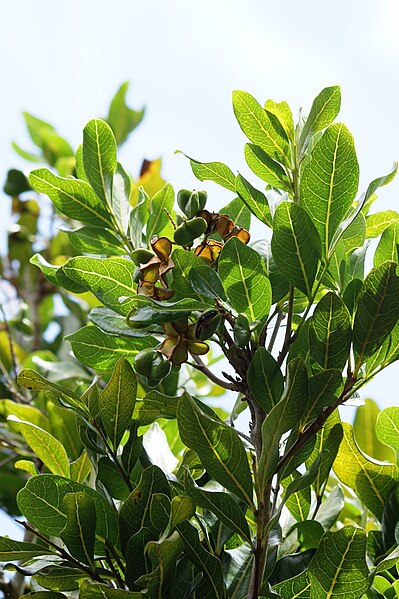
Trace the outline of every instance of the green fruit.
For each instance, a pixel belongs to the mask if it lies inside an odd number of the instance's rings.
[[[136,266],[140,266],[142,264],[146,264],[150,259],[154,257],[154,253],[153,253],[148,250],[142,248],[138,248],[132,252],[131,257],[132,260]]]
[[[210,338],[216,331],[221,321],[221,314],[216,310],[212,309],[208,310],[201,315],[198,320],[195,329],[195,338],[201,341],[204,341]]]
[[[175,230],[174,235],[174,240],[177,244],[182,246],[191,245],[196,238],[202,235],[205,231],[207,227],[207,223],[202,217],[197,217],[190,220],[184,222]]]
[[[249,342],[251,337],[250,325],[247,317],[243,314],[239,314],[235,321],[233,331],[235,344],[240,348],[244,348]]]
[[[134,359],[133,365],[137,373],[149,379],[149,380],[159,382],[165,378],[170,373],[171,364],[165,360],[159,352],[152,348],[148,348],[138,353]]]
[[[205,191],[191,191],[184,189],[178,192],[177,198],[177,202],[179,206],[182,211],[187,217],[189,219],[193,218],[201,210],[203,210],[206,203],[207,195]]]

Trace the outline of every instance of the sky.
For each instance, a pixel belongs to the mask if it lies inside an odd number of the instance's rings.
[[[127,101],[136,108],[146,105],[146,118],[122,149],[120,159],[129,172],[137,176],[143,158],[153,159],[162,156],[164,177],[176,188],[198,186],[186,159],[174,153],[177,148],[202,161],[220,160],[252,179],[243,159],[244,137],[235,120],[231,106],[231,92],[235,89],[247,90],[262,103],[268,98],[288,101],[296,116],[301,106],[307,114],[313,99],[323,87],[338,84],[342,86],[342,108],[339,118],[353,132],[361,171],[359,191],[364,191],[370,181],[388,172],[399,155],[399,120],[397,115],[399,92],[399,4],[397,0],[337,0],[330,2],[315,0],[200,0],[153,0],[149,1],[125,0],[71,0],[62,3],[51,0],[1,2],[0,15],[3,28],[0,40],[0,56],[3,86],[0,98],[0,148],[2,180],[10,167],[29,168],[11,149],[12,140],[30,149],[21,112],[27,111],[50,122],[76,147],[81,140],[81,132],[88,119],[105,116],[111,97],[123,81],[131,81]],[[398,402],[395,390],[399,364],[367,386],[365,396],[373,397],[382,407]],[[381,190],[378,209],[398,209],[399,178]],[[211,184],[202,184],[214,204],[220,207],[232,199],[231,193]],[[1,195],[0,237],[4,236],[9,206],[6,196]]]

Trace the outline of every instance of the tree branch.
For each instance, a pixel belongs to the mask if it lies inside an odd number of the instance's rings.
[[[242,384],[238,382],[236,383],[230,383],[221,379],[210,370],[198,356],[192,356],[195,363],[188,363],[193,367],[200,371],[208,377],[211,381],[225,389],[238,392],[242,392]]]

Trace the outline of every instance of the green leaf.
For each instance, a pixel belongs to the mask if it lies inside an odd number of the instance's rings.
[[[111,102],[109,109],[108,116],[105,120],[110,126],[115,136],[117,144],[120,145],[126,140],[129,135],[141,122],[144,116],[145,109],[137,110],[132,109],[127,106],[125,98],[129,84],[128,82],[124,82],[117,91]]]
[[[148,327],[155,324],[163,324],[184,318],[189,315],[194,311],[206,311],[209,307],[213,307],[213,303],[202,301],[200,302],[190,298],[180,300],[176,302],[171,302],[163,301],[159,302],[151,299],[144,296],[136,295],[134,299],[134,304],[128,317],[128,322],[133,328],[137,327],[141,328]]]
[[[342,389],[342,377],[341,370],[333,369],[326,369],[328,370],[323,370],[310,377],[309,382],[309,399],[301,421],[303,425],[309,422],[318,416],[323,408],[330,406],[336,401]]]
[[[241,199],[252,213],[263,223],[272,228],[272,219],[268,201],[265,195],[253,186],[240,174],[238,174],[235,180],[235,190]]]
[[[395,211],[391,210],[385,210],[368,216],[366,220],[367,227],[366,232],[366,238],[373,238],[379,236],[387,228],[399,222],[399,213]]]
[[[93,119],[87,123],[83,131],[83,162],[86,175],[89,182],[95,192],[105,205],[112,206],[112,194],[113,178],[117,167],[116,144],[115,138],[111,128],[106,122],[99,119]]]
[[[223,599],[225,595],[221,561],[204,549],[198,537],[198,532],[191,524],[186,521],[177,526],[184,547],[185,553],[190,560],[200,569],[212,585],[214,599]]]
[[[150,207],[150,213],[147,224],[146,236],[148,245],[154,235],[161,236],[164,229],[169,223],[167,212],[172,213],[174,202],[174,192],[173,188],[170,184],[166,184],[158,193],[156,193],[152,199]]]
[[[156,541],[151,541],[146,544],[145,551],[149,554],[152,564],[153,571],[150,573],[139,578],[137,582],[137,586],[144,586],[148,591],[148,596],[154,599],[167,596],[172,592],[174,593],[173,576],[176,567],[176,563],[182,552],[182,543],[179,535],[176,531],[170,537]]]
[[[29,176],[29,183],[34,190],[48,196],[58,210],[70,218],[95,226],[110,228],[112,229],[112,223],[109,215],[106,209],[97,198],[89,184],[85,181],[71,178],[62,178],[57,176],[47,169],[43,168],[32,171]]]
[[[379,266],[384,262],[389,261],[395,262],[397,265],[399,262],[399,255],[398,251],[399,243],[399,223],[395,223],[390,227],[386,228],[383,232],[380,240],[374,254],[373,264],[375,268]]]
[[[245,158],[248,165],[254,174],[271,186],[275,188],[289,192],[293,191],[285,171],[281,164],[272,159],[263,149],[254,144],[246,144],[244,150]]]
[[[78,458],[83,448],[78,436],[77,417],[75,411],[56,405],[49,400],[46,407],[49,420],[51,434],[62,444],[65,449],[70,460],[74,460]]]
[[[203,465],[214,479],[245,501],[247,505],[253,506],[252,493],[252,481],[244,446],[237,433],[229,426],[215,420],[201,410],[193,398],[186,394],[181,397],[178,404],[177,415],[180,435],[183,442],[197,453]]]
[[[344,124],[333,124],[326,130],[312,152],[312,159],[304,169],[302,174],[300,191],[301,205],[308,213],[318,230],[322,244],[323,255],[327,257],[330,253],[332,240],[341,222],[349,212],[358,189],[359,173],[359,168],[352,136]]]
[[[70,464],[70,475],[71,479],[75,481],[83,484],[91,472],[91,463],[87,451],[83,450],[81,454],[75,461]]]
[[[128,299],[134,296],[132,303],[136,295],[135,286],[133,282],[133,275],[135,266],[133,262],[125,258],[110,258],[106,260],[100,258],[80,257],[76,257],[68,260],[63,266],[63,272],[71,279],[89,290],[103,303],[112,310],[125,316],[129,313],[131,306]]]
[[[170,498],[169,485],[165,475],[159,467],[152,465],[144,469],[139,483],[129,496],[122,506],[119,513],[119,525],[122,548],[125,549],[128,541],[134,534],[138,532],[144,527],[148,527],[153,531],[150,515],[150,504],[151,498],[154,493],[161,493]]]
[[[386,175],[377,178],[372,181],[369,185],[366,192],[364,199],[362,210],[365,215],[367,214],[370,207],[376,197],[375,194],[378,188],[386,185],[392,181],[395,177],[397,173],[398,169],[398,162],[394,162],[393,166],[390,172]]]
[[[395,465],[390,465],[372,461],[362,454],[359,449],[354,438],[353,429],[351,425],[347,423],[343,423],[344,437],[334,464],[334,470],[339,479],[345,484],[354,490],[359,498],[378,519],[381,519],[383,507],[386,499],[399,477],[399,468]]]
[[[248,230],[250,228],[251,220],[251,212],[242,200],[238,196],[230,202],[225,206],[220,209],[220,214],[227,214],[235,224],[236,226],[244,228]]]
[[[126,318],[105,307],[99,306],[90,311],[89,316],[90,321],[105,332],[110,333],[111,335],[131,337],[144,337],[148,336],[149,332],[138,329],[133,329],[127,325]]]
[[[39,254],[35,254],[29,259],[30,263],[38,267],[47,280],[55,286],[60,286],[73,293],[82,293],[86,291],[86,288],[68,277],[63,271],[62,266],[56,266],[49,263]]]
[[[246,596],[250,580],[250,574],[253,562],[253,552],[249,546],[244,544],[236,548],[229,550],[223,551],[223,569],[225,573],[225,582],[228,594],[231,599],[238,599]]]
[[[189,157],[183,152],[177,151],[188,158],[194,175],[201,181],[209,180],[214,182],[231,191],[235,191],[235,177],[230,168],[221,162],[215,162],[203,163]]]
[[[0,414],[6,418],[11,415],[14,416],[20,420],[28,422],[37,426],[45,430],[49,431],[49,423],[48,419],[41,410],[33,406],[15,402],[9,399],[0,399]],[[18,428],[18,424],[16,422],[16,428]]]
[[[262,425],[262,433],[263,445],[258,467],[258,479],[260,488],[264,489],[267,482],[273,474],[279,459],[280,440],[282,435],[299,423],[302,414],[308,400],[308,380],[306,367],[304,361],[300,358],[296,358],[289,363],[288,368],[288,379],[285,394],[266,417]]]
[[[175,419],[179,397],[171,397],[154,390],[149,392],[142,400],[137,399],[134,410],[133,419],[139,421],[141,426],[145,426],[151,424],[159,418]]]
[[[15,169],[10,169],[7,173],[7,177],[5,182],[3,188],[4,193],[12,197],[18,196],[23,193],[31,190],[31,186],[30,186],[27,178],[23,172],[19,170]]]
[[[34,370],[26,368],[19,372],[17,379],[18,384],[27,389],[34,390],[42,390],[55,392],[57,396],[74,408],[88,415],[88,410],[82,401],[68,388],[53,382],[49,381]]]
[[[310,487],[308,487],[290,495],[285,502],[286,507],[298,523],[306,520],[309,514],[311,503],[311,494]],[[284,479],[283,486],[286,487],[294,480],[300,477],[301,475],[298,471],[294,471],[292,474]]]
[[[222,522],[231,530],[236,533],[247,542],[251,543],[251,536],[248,524],[242,511],[236,500],[226,492],[208,491],[193,486],[186,489],[187,493],[193,498],[197,506],[203,509],[211,511]]]
[[[251,321],[263,321],[269,313],[271,304],[271,287],[262,258],[257,252],[244,244],[234,236],[224,246],[220,254],[218,269],[219,275],[222,280],[229,299],[236,310],[240,313],[246,314]]]
[[[193,289],[202,296],[211,299],[221,299],[225,301],[227,300],[226,294],[221,280],[217,272],[209,266],[205,264],[198,266],[193,266],[189,273],[189,280]]]
[[[259,146],[276,161],[280,162],[286,166],[290,166],[291,162],[291,155],[286,133],[278,120],[274,114],[262,108],[252,95],[243,91],[233,91],[233,107],[235,115],[240,126],[245,135],[255,144]]]
[[[79,589],[79,582],[86,578],[87,574],[75,568],[69,568],[64,566],[60,567],[56,566],[50,566],[34,575],[34,581],[43,588],[55,591],[67,591]]]
[[[60,536],[63,541],[66,545],[71,555],[83,563],[88,565],[94,570],[94,550],[95,540],[96,518],[95,504],[93,499],[83,491],[72,493],[67,493],[64,498],[64,506],[66,517],[66,523],[65,528],[61,531]]]
[[[342,299],[333,292],[328,292],[319,302],[316,307],[310,322],[309,337],[311,352],[311,357],[323,370],[330,369],[335,369],[342,370],[347,362],[351,340],[351,318],[348,310]]]
[[[322,496],[325,482],[329,477],[331,469],[336,458],[343,438],[343,431],[341,423],[330,417],[326,422],[323,428],[318,432],[315,446],[312,453],[306,463],[308,467],[318,459],[320,460],[316,478],[313,483],[313,486],[317,497]]]
[[[398,483],[394,485],[385,502],[381,522],[382,546],[377,555],[381,555],[397,544],[398,532],[399,510],[399,485]]]
[[[310,588],[310,583],[307,578],[307,574],[305,571],[300,574],[296,576],[273,585],[273,589],[278,592],[281,599],[294,599],[298,598],[303,599],[311,599]]]
[[[130,177],[126,172],[121,164],[117,162],[116,170],[113,176],[111,204],[110,206],[115,218],[119,230],[125,235],[127,234],[129,226],[129,217],[131,208],[130,201],[130,197],[132,189],[132,182]]]
[[[45,161],[44,160],[43,156],[32,153],[25,150],[19,146],[16,142],[12,142],[12,147],[16,153],[24,159],[30,162],[37,163],[42,163]]]
[[[152,528],[160,533],[164,533],[162,536],[166,536],[164,532],[168,525],[170,520],[171,514],[171,502],[168,496],[163,493],[156,493],[152,493],[150,500],[150,519]]]
[[[170,523],[171,531],[179,524],[185,521],[190,519],[194,516],[195,512],[195,503],[191,497],[183,496],[179,495],[172,498],[171,504]]]
[[[292,112],[287,102],[283,101],[279,102],[276,102],[270,99],[266,101],[264,108],[269,112],[275,115],[283,127],[286,134],[289,140],[293,141],[294,135],[294,123],[293,119]]]
[[[363,246],[366,236],[366,222],[365,218],[361,212],[359,212],[349,225],[344,231],[342,235],[342,239],[345,246],[346,252],[350,253],[352,251],[358,248]]]
[[[72,230],[61,228],[64,232],[66,232],[73,246],[77,251],[92,254],[98,254],[110,256],[117,255],[122,255],[126,254],[126,250],[121,242],[116,235],[110,231],[101,227],[84,226],[78,229]]]
[[[204,261],[192,253],[176,247],[172,254],[172,258],[175,264],[175,266],[172,271],[173,277],[173,284],[172,286],[175,291],[173,298],[176,301],[187,298],[195,298],[196,300],[203,301],[202,295],[193,289],[190,280],[189,276],[192,269],[197,267],[201,267],[204,265]]]
[[[122,438],[130,423],[134,409],[137,390],[137,382],[135,374],[131,366],[125,357],[120,357],[116,363],[110,380],[100,394],[99,401],[102,425],[105,430],[115,452],[116,451]]]
[[[321,541],[316,553],[309,566],[308,574],[314,599],[326,599],[339,596],[348,599],[359,599],[369,588],[368,576],[369,572],[366,562],[366,548],[367,538],[364,530],[348,525],[335,532],[326,532]]]
[[[382,443],[398,451],[399,451],[399,407],[388,407],[378,414],[375,427],[375,432],[378,440]]]
[[[398,266],[392,262],[386,262],[369,272],[359,295],[353,330],[353,338],[354,350],[357,357],[357,365],[361,364],[363,360],[375,352],[392,330],[399,318],[399,278],[396,272]]]
[[[67,454],[62,444],[49,433],[33,424],[23,422],[19,422],[19,430],[22,435],[28,444],[42,462],[53,474],[57,474],[68,478],[70,474],[70,468]]]
[[[138,190],[138,203],[131,209],[129,221],[129,232],[134,247],[137,248],[141,247],[143,240],[142,232],[148,220],[149,214],[150,198],[141,185]]]
[[[273,257],[280,271],[288,281],[310,298],[313,285],[316,276],[320,254],[320,240],[316,229],[310,218],[302,207],[292,202],[283,201],[277,207],[274,217],[274,227],[271,245]]]
[[[98,370],[102,372],[106,372],[112,369],[116,360],[121,356],[125,356],[128,361],[132,364],[136,354],[143,349],[158,345],[157,340],[150,336],[139,338],[140,337],[132,338],[114,337],[102,331],[96,326],[85,326],[78,330],[74,333],[65,337],[66,340],[70,342],[73,351],[77,359],[87,366]]]
[[[281,371],[274,357],[264,348],[260,347],[256,351],[251,361],[248,369],[247,378],[248,385],[252,395],[266,413],[268,413],[280,399],[284,388],[284,379]]]
[[[103,584],[97,584],[87,579],[82,582],[80,586],[79,595],[80,599],[142,599],[143,595],[139,592],[132,592],[120,589],[115,589]]]
[[[23,542],[14,540],[0,536],[0,562],[23,560],[26,561],[42,555],[56,555],[53,549],[47,547],[40,541],[37,543]]]
[[[370,399],[366,399],[364,405],[357,407],[354,423],[354,434],[360,449],[369,456],[377,460],[382,461],[395,462],[395,454],[386,446],[391,444],[385,444],[379,438],[379,430],[376,430],[377,423],[381,423],[388,414],[379,416],[380,412],[376,403]],[[399,425],[395,432],[392,421],[388,420],[389,426],[389,431],[394,438],[398,440],[397,445],[399,450]],[[388,410],[395,410],[395,408],[388,408]],[[398,412],[399,414],[399,408],[396,408]]]
[[[316,516],[316,520],[321,523],[325,530],[330,529],[337,519],[345,504],[344,494],[339,484],[337,484],[323,501]]]
[[[99,543],[104,543],[107,538],[114,545],[118,540],[117,513],[104,497],[89,487],[56,475],[42,474],[29,479],[24,488],[18,493],[17,500],[19,508],[27,520],[44,534],[52,536],[59,537],[66,524],[66,511],[64,505],[65,494],[83,492],[93,499],[95,506],[97,523],[96,528],[96,538]]]
[[[323,129],[332,123],[338,114],[340,109],[341,99],[341,92],[339,86],[331,86],[323,89],[313,102],[309,115],[302,130],[300,140],[300,145],[304,151],[312,135]]]

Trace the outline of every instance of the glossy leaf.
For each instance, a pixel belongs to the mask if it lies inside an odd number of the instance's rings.
[[[301,421],[304,424],[315,418],[320,414],[322,409],[333,404],[338,398],[343,386],[341,371],[336,369],[326,369],[328,370],[323,370],[310,377],[309,382],[309,399]]]
[[[101,227],[85,226],[75,230],[63,229],[67,234],[72,244],[77,251],[90,254],[98,254],[112,256],[124,255],[126,250],[120,240],[110,231]]]
[[[225,301],[227,300],[225,291],[221,280],[216,271],[206,264],[202,264],[201,266],[193,266],[189,272],[189,280],[193,289],[202,296],[212,299],[218,298]]]
[[[345,597],[345,599],[359,599],[369,588],[368,576],[369,572],[366,563],[366,534],[364,530],[348,525],[335,532],[326,532],[320,543],[316,553],[309,566],[309,576],[312,598],[317,599],[326,599],[339,596]]]
[[[58,591],[67,591],[79,589],[79,584],[86,576],[86,574],[80,570],[74,568],[51,566],[44,570],[42,570],[34,576],[34,581],[42,587],[49,590]]]
[[[175,264],[175,266],[172,271],[173,277],[173,289],[175,290],[175,294],[173,298],[176,301],[183,299],[193,298],[200,301],[204,301],[202,295],[192,288],[189,276],[192,269],[197,267],[201,268],[204,264],[203,260],[192,253],[176,247],[172,254],[172,258]]]
[[[139,483],[129,496],[122,506],[119,513],[119,523],[122,548],[125,549],[127,543],[131,536],[138,532],[144,526],[153,529],[150,516],[150,502],[151,498],[154,493],[161,493],[170,498],[169,485],[165,475],[159,467],[152,465],[144,469]]]
[[[291,494],[287,499],[285,503],[286,507],[298,523],[306,520],[309,514],[311,503],[311,494],[310,487],[306,488]],[[294,480],[300,477],[301,475],[298,471],[294,471],[291,475],[285,478],[283,485],[285,487]]]
[[[220,214],[227,214],[236,226],[245,228],[245,229],[249,230],[251,222],[251,213],[249,209],[242,200],[238,196],[222,208],[220,210]]]
[[[312,159],[304,169],[302,176],[300,189],[301,205],[308,213],[317,229],[320,236],[324,256],[330,256],[331,243],[335,233],[350,209],[358,188],[359,170],[353,139],[351,134],[343,124],[334,124],[327,129],[312,151]]]
[[[198,536],[198,532],[191,524],[186,521],[178,526],[178,530],[183,543],[184,549],[187,556],[200,570],[212,585],[214,599],[221,599],[225,596],[222,570],[221,563],[218,559],[203,548]]]
[[[279,162],[277,162],[270,157],[263,149],[254,144],[246,144],[244,150],[246,162],[254,174],[271,186],[284,191],[292,192],[291,186],[285,171]]]
[[[90,311],[89,316],[90,321],[103,331],[112,335],[130,337],[144,337],[148,336],[148,331],[144,331],[139,329],[134,329],[128,326],[125,317],[103,306],[99,306]]]
[[[34,254],[30,259],[30,263],[38,267],[46,279],[55,286],[62,286],[64,289],[73,293],[82,293],[86,291],[86,288],[68,277],[64,272],[63,274],[62,266],[56,266],[49,263],[39,254]]]
[[[112,228],[112,223],[109,215],[107,211],[95,194],[89,184],[85,181],[69,178],[62,178],[57,176],[47,169],[43,168],[32,171],[29,176],[29,183],[35,191],[48,195],[57,209],[68,217],[88,224],[94,226]]]
[[[124,298],[129,298],[136,295],[135,286],[133,282],[133,274],[135,267],[133,262],[124,258],[111,258],[104,260],[99,258],[81,257],[77,257],[69,259],[63,266],[63,270],[67,276],[89,290],[103,303],[111,309],[125,316],[128,314],[130,308],[129,301],[120,301]]]
[[[359,295],[353,330],[354,348],[358,364],[377,350],[392,330],[399,318],[399,278],[396,273],[397,265],[391,262],[385,262],[379,267],[371,271],[365,281]]]
[[[271,245],[274,259],[282,275],[293,285],[310,298],[317,271],[320,254],[320,240],[316,228],[303,208],[295,203],[283,201],[278,206],[274,215],[273,234]]]
[[[150,213],[147,224],[147,231],[146,236],[148,245],[154,235],[160,237],[163,231],[169,222],[167,212],[171,213],[173,209],[174,197],[174,192],[173,188],[170,184],[166,184],[159,192],[155,194],[151,201],[150,208]]]
[[[225,580],[228,596],[232,599],[238,599],[246,596],[248,590],[250,579],[250,574],[253,562],[253,553],[251,549],[248,545],[244,544],[237,547],[223,552],[223,569],[225,573]]]
[[[145,549],[151,559],[153,571],[138,580],[136,584],[145,586],[148,590],[148,595],[155,598],[167,596],[170,592],[174,592],[172,578],[176,567],[176,563],[182,552],[182,543],[179,534],[176,532],[167,538],[162,539],[158,541],[151,541],[147,544]]]
[[[77,359],[85,365],[103,372],[111,370],[115,362],[119,357],[124,356],[132,364],[135,356],[138,352],[149,347],[154,347],[159,343],[153,338],[148,336],[135,339],[112,336],[108,335],[95,326],[87,326],[64,338],[70,342],[73,351]]]
[[[182,441],[199,455],[202,463],[212,477],[218,482],[245,501],[247,505],[252,506],[252,481],[244,446],[237,433],[229,426],[215,420],[201,410],[195,401],[186,394],[181,397],[178,404],[177,415],[179,430]]]
[[[112,99],[106,121],[110,126],[115,136],[116,141],[118,145],[122,144],[133,130],[140,124],[144,116],[144,107],[140,110],[135,110],[127,106],[125,98],[130,83],[124,82],[120,87]]]
[[[365,403],[357,408],[354,423],[354,434],[360,449],[370,457],[380,461],[386,461],[394,463],[395,459],[395,454],[386,446],[391,444],[385,444],[379,438],[380,430],[376,430],[377,423],[381,423],[387,415],[381,415],[377,405],[372,399],[365,399]],[[393,438],[398,439],[397,446],[399,450],[399,420],[395,431],[394,423],[388,419],[389,429],[389,433]],[[395,408],[388,408],[388,410],[395,410]]]
[[[69,477],[70,471],[69,463],[67,454],[62,444],[54,437],[51,434],[35,425],[25,422],[19,422],[19,430],[22,435],[28,444],[42,462],[53,474],[57,474],[62,476]]]
[[[274,407],[266,417],[262,425],[262,436],[263,442],[262,453],[259,461],[258,470],[259,486],[263,489],[269,479],[273,474],[279,458],[280,440],[282,435],[299,423],[303,411],[308,399],[308,378],[305,364],[301,358],[296,358],[289,363],[288,370],[288,378],[287,387],[283,397]]]
[[[111,588],[104,584],[95,583],[88,579],[85,579],[80,586],[79,595],[80,599],[142,599],[142,594],[138,592],[132,592],[120,589]]]
[[[156,419],[161,418],[173,419],[176,418],[177,404],[180,397],[170,397],[155,390],[150,392],[142,399],[137,399],[134,410],[133,419],[138,421],[141,426],[152,424]]]
[[[231,191],[235,191],[235,177],[230,168],[221,162],[216,162],[202,163],[190,157],[183,153],[189,160],[194,175],[201,181],[212,181]]]
[[[399,263],[399,256],[398,252],[399,242],[399,223],[395,223],[383,231],[382,235],[374,254],[373,264],[375,268],[387,261],[391,261],[397,264]]]
[[[272,228],[272,219],[269,205],[266,196],[256,188],[240,174],[238,174],[235,180],[235,190],[241,199],[252,213],[263,223]]]
[[[318,434],[317,433],[316,443],[312,453],[306,463],[308,467],[317,459],[320,460],[316,478],[313,483],[313,487],[318,498],[322,495],[325,481],[328,479],[331,469],[336,458],[343,438],[343,431],[341,423],[335,421],[334,418],[330,418]]]
[[[215,491],[207,491],[193,486],[187,489],[188,494],[193,498],[197,506],[210,511],[216,515],[219,520],[225,524],[228,528],[236,533],[245,540],[251,543],[251,537],[248,524],[242,511],[236,500],[228,493]]]
[[[102,424],[105,430],[114,450],[116,451],[122,438],[130,423],[133,413],[135,404],[137,389],[137,382],[135,374],[129,362],[124,357],[120,357],[116,363],[111,378],[100,394],[99,401]]]
[[[399,449],[399,407],[394,406],[386,408],[378,414],[375,431],[378,440],[382,443],[398,451]]]
[[[106,122],[99,119],[92,119],[85,127],[83,131],[83,163],[86,175],[89,182],[95,192],[105,205],[111,206],[112,198],[112,193],[113,177],[117,167],[116,146],[115,138],[111,128]]]
[[[307,118],[300,137],[300,144],[304,150],[305,149],[311,136],[331,124],[339,113],[341,101],[341,92],[339,86],[331,86],[323,89],[314,100],[309,114]]]
[[[96,539],[103,544],[107,538],[111,543],[116,543],[118,539],[117,514],[113,507],[97,492],[89,487],[59,476],[45,474],[41,474],[29,479],[25,486],[18,494],[17,500],[20,511],[31,524],[47,535],[59,537],[66,524],[66,512],[64,506],[64,498],[66,494],[82,492],[86,494],[94,501],[97,521],[96,530]]]
[[[330,368],[342,370],[346,363],[351,342],[351,320],[349,312],[346,306],[340,297],[332,292],[330,292],[323,296],[317,305],[311,319],[309,333],[309,338],[311,349],[311,356],[321,368],[325,370]]]
[[[233,109],[238,122],[241,128],[250,141],[259,146],[275,160],[287,166],[291,165],[291,158],[289,146],[285,131],[278,120],[275,115],[262,108],[252,95],[243,91],[233,91]]]
[[[366,220],[367,226],[366,234],[367,238],[373,238],[379,236],[387,228],[399,222],[399,213],[395,211],[391,210],[386,210],[369,215]]]
[[[276,116],[283,127],[286,134],[288,138],[292,141],[294,136],[294,124],[293,119],[292,112],[287,102],[284,101],[276,102],[271,99],[268,99],[264,106],[266,110]]]
[[[118,161],[112,181],[112,191],[110,207],[114,215],[119,230],[126,236],[129,226],[129,217],[131,208],[130,199],[132,188],[132,182],[130,177]]]
[[[220,254],[218,271],[229,299],[236,310],[247,315],[251,321],[264,320],[268,315],[271,304],[271,288],[261,256],[254,250],[243,243],[233,236],[224,246]]]
[[[7,537],[0,537],[0,558],[1,562],[22,560],[26,561],[33,558],[43,555],[54,555],[56,554],[53,549],[47,547],[41,542],[35,543],[18,541],[10,539]]]
[[[377,518],[381,519],[384,503],[390,491],[399,479],[399,468],[395,465],[390,465],[372,461],[362,454],[359,449],[354,438],[352,425],[343,422],[344,436],[337,457],[334,463],[334,470],[339,479],[345,484],[354,490],[360,499]]]
[[[284,379],[281,371],[275,359],[266,349],[261,347],[257,349],[251,361],[248,369],[247,378],[248,385],[252,395],[266,413],[268,413],[280,399],[284,388]]]
[[[67,493],[64,498],[64,506],[66,517],[66,523],[65,528],[61,531],[60,536],[63,541],[66,545],[71,555],[83,563],[88,565],[94,568],[94,550],[95,540],[96,518],[95,504],[93,499],[83,491],[72,493]]]

